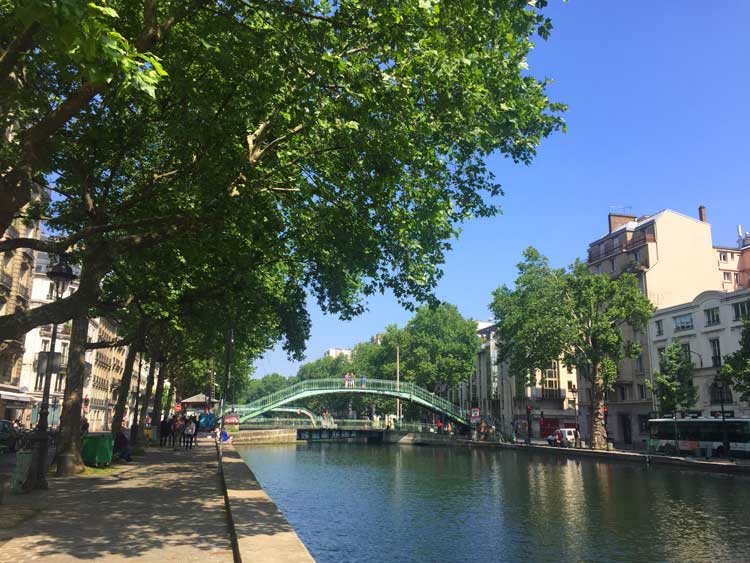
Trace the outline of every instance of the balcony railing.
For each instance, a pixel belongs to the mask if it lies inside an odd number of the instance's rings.
[[[651,233],[645,233],[635,236],[627,241],[614,244],[611,242],[605,242],[603,249],[599,246],[589,249],[589,262],[597,261],[605,258],[611,255],[619,253],[633,250],[650,242],[655,242],[655,235]]]
[[[28,287],[27,286],[19,285],[17,290],[17,294],[27,300],[27,302],[30,296],[30,291]]]
[[[535,399],[564,400],[566,396],[566,390],[563,388],[554,389],[534,387],[531,390],[531,397]]]
[[[5,272],[0,272],[0,283],[1,283],[6,286],[9,291],[12,287],[12,276],[9,274]]]

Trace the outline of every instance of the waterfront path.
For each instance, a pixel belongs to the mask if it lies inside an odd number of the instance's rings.
[[[214,443],[203,437],[199,446],[191,451],[152,448],[129,464],[117,465],[110,470],[65,479],[49,478],[49,491],[36,491],[27,495],[11,495],[0,508],[0,562],[46,561],[59,563],[86,560],[157,562],[233,561],[232,545]]]

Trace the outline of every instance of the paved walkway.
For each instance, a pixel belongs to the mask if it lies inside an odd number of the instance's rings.
[[[49,491],[36,491],[28,495],[11,495],[6,504],[0,506],[0,562],[46,561],[58,563],[98,559],[147,562],[233,561],[228,525],[218,473],[215,446],[208,438],[201,438],[201,445],[191,451],[152,448],[132,463],[116,466],[116,472],[107,475],[81,476],[67,479],[49,478]]]

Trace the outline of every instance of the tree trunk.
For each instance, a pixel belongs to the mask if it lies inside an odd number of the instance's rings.
[[[120,384],[120,390],[114,412],[112,424],[112,431],[113,435],[118,433],[122,429],[124,414],[128,398],[129,398],[133,369],[137,353],[137,345],[131,344],[128,349],[125,363],[124,370]]]
[[[598,366],[592,366],[591,374],[592,390],[591,415],[591,449],[607,449],[607,430],[604,423],[604,409],[605,405],[604,396],[603,383],[598,373]]]
[[[167,361],[163,361],[159,363],[159,370],[156,390],[154,396],[154,405],[152,411],[152,427],[155,431],[154,435],[158,438],[159,434],[161,418],[164,383],[167,371],[166,367]]]
[[[156,365],[156,361],[152,357],[149,365],[149,369],[146,384],[145,393],[138,422],[138,429],[133,446],[145,436],[144,430],[146,417],[150,403]]]
[[[168,417],[171,412],[171,408],[173,401],[175,397],[175,386],[174,381],[170,378],[170,385],[168,393],[166,405],[165,404],[164,417]]]
[[[60,448],[58,454],[57,476],[69,476],[76,472],[83,464],[81,457],[81,412],[86,371],[85,348],[87,340],[89,321],[87,317],[83,316],[74,319],[72,325],[66,382],[60,428]]]

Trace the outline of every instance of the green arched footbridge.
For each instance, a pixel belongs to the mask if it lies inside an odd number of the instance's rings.
[[[305,380],[266,396],[248,404],[240,405],[234,405],[233,409],[239,416],[240,422],[244,422],[281,406],[314,396],[332,394],[365,394],[385,396],[413,402],[462,424],[467,424],[467,413],[455,404],[424,389],[412,383],[389,380],[379,380],[367,379],[364,386],[358,378],[347,386],[342,378],[334,379],[313,379]]]

